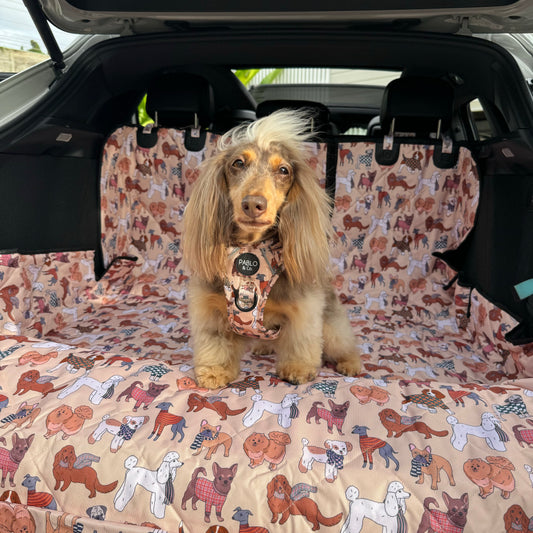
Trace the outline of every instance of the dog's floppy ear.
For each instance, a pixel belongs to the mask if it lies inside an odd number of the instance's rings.
[[[213,281],[225,271],[226,247],[229,243],[232,220],[232,209],[225,177],[224,154],[218,154],[206,160],[201,169],[200,175],[195,184],[189,201],[184,214],[183,252],[185,260],[191,270],[205,280]]]
[[[328,241],[332,231],[330,221],[331,203],[327,194],[319,185],[316,173],[310,168],[302,154],[294,164],[294,181],[287,195],[285,204],[280,211],[278,229],[283,248],[283,257],[285,269],[288,279],[293,284],[325,280],[329,269],[329,254]]]
[[[166,483],[169,478],[170,472],[170,465],[168,461],[165,456],[163,461],[157,471],[156,475],[156,479],[158,483],[163,484],[161,483]]]
[[[392,517],[397,515],[399,510],[398,500],[397,497],[396,492],[392,492],[388,490],[384,503],[385,512]]]
[[[267,485],[267,499],[269,500],[274,496],[275,488],[275,478],[273,478]]]

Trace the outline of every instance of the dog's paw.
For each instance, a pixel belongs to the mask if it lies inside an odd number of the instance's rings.
[[[318,370],[303,363],[295,362],[283,363],[278,365],[276,374],[282,379],[296,385],[306,383],[316,378]]]
[[[353,357],[336,362],[336,370],[340,373],[347,376],[354,376],[358,375],[361,371],[361,361],[359,355],[355,354]]]
[[[263,343],[259,342],[255,344],[254,344],[252,348],[252,353],[255,355],[270,355],[275,353],[274,347],[272,346],[272,342],[265,342]]]
[[[223,387],[227,385],[232,381],[236,379],[237,375],[226,368],[221,366],[216,365],[214,366],[199,366],[195,367],[195,373],[198,386],[210,389],[215,389]]]

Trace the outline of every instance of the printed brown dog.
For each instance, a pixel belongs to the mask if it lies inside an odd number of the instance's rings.
[[[424,475],[427,475],[431,477],[431,489],[437,490],[440,479],[440,471],[444,470],[448,477],[451,486],[455,486],[455,482],[451,465],[449,461],[443,457],[432,453],[430,445],[423,449],[424,450],[418,449],[412,442],[409,446],[413,458],[412,465],[412,472],[414,468],[420,469],[419,479],[415,482],[418,484],[424,484]]]
[[[94,498],[97,491],[103,493],[108,493],[115,489],[118,483],[118,479],[106,485],[102,485],[97,478],[97,472],[90,465],[93,460],[100,459],[90,454],[85,454],[78,460],[74,447],[68,444],[58,451],[55,456],[52,470],[56,483],[54,489],[64,491],[69,487],[71,483],[82,483],[90,492],[89,498]]]
[[[200,473],[206,476],[206,471],[203,467],[199,467],[194,470],[192,477],[183,496],[181,504],[181,508],[186,511],[186,504],[187,500],[192,499],[192,509],[196,510],[196,504],[199,499],[205,503],[205,509],[204,522],[210,522],[210,515],[212,506],[215,505],[216,515],[219,522],[224,520],[221,514],[222,509],[232,485],[233,480],[237,471],[238,465],[234,464],[228,468],[220,467],[216,461],[213,465],[213,473],[214,477],[213,481],[209,480],[204,477],[198,477]]]
[[[321,419],[325,420],[327,424],[328,433],[333,433],[333,426],[335,426],[340,435],[344,435],[342,428],[350,403],[348,400],[342,404],[337,404],[331,400],[328,401],[331,411],[319,406],[324,404],[320,401],[314,402],[306,417],[306,422],[310,423],[310,419],[314,417],[316,423],[319,424]]]
[[[503,516],[505,528],[505,533],[515,533],[521,531],[525,533],[530,532],[530,518],[526,514],[522,507],[518,503],[510,506]]]
[[[447,508],[447,513],[436,509],[432,509],[428,506],[432,503],[438,507],[438,503],[436,499],[432,497],[428,497],[424,499],[424,511],[418,528],[417,533],[462,533],[466,524],[469,505],[468,493],[464,493],[460,498],[453,498],[443,491],[442,496]]]
[[[47,431],[43,437],[48,438],[60,432],[63,432],[63,440],[65,440],[70,436],[75,434],[80,431],[87,419],[92,419],[93,413],[92,408],[86,405],[77,406],[74,410],[68,405],[61,405],[49,413],[46,420]]]
[[[243,448],[246,454],[250,459],[249,467],[254,468],[260,465],[265,461],[269,463],[269,469],[274,470],[284,459],[286,452],[286,446],[291,443],[291,437],[286,433],[276,431],[272,431],[267,435],[260,433],[253,433],[247,438],[243,444]]]
[[[19,430],[26,422],[28,422],[25,428],[26,429],[30,428],[41,411],[38,403],[31,405],[27,404],[27,402],[22,402],[17,411],[13,419],[8,419],[2,427],[5,428],[12,424]]]
[[[1,487],[4,488],[7,476],[9,475],[10,486],[15,488],[14,476],[17,471],[21,461],[22,461],[26,454],[34,439],[35,433],[26,438],[20,437],[15,432],[12,436],[12,446],[11,450],[4,448],[0,448],[0,466],[2,473]],[[4,437],[0,437],[0,442],[5,445],[8,443]]]
[[[143,384],[139,381],[135,381],[123,391],[120,394],[116,399],[117,403],[124,395],[127,402],[132,398],[136,401],[132,411],[136,412],[139,407],[144,404],[143,409],[146,410],[150,407],[148,406],[170,385],[166,384],[157,384],[153,382],[149,382],[147,390],[143,389]]]
[[[504,499],[508,499],[515,486],[515,480],[512,472],[516,468],[507,458],[499,456],[488,456],[485,460],[478,458],[470,459],[464,463],[463,468],[466,475],[472,482],[479,486],[480,491],[479,495],[484,499],[488,496],[493,493],[495,487],[501,490],[501,495]]]
[[[228,416],[235,416],[244,412],[248,408],[243,406],[243,408],[234,410],[230,409],[228,405],[219,398],[213,399],[210,397],[206,397],[196,393],[191,393],[187,399],[188,407],[187,412],[194,411],[192,412],[197,412],[204,408],[210,409],[216,412],[221,418],[221,420],[226,420]]]
[[[192,455],[198,455],[202,452],[204,447],[207,448],[207,452],[204,458],[209,460],[221,445],[224,447],[224,456],[228,457],[232,443],[232,439],[230,435],[224,432],[220,432],[221,426],[213,426],[208,424],[206,420],[202,420],[200,428],[200,432],[195,440],[200,440],[196,446],[199,449]]]
[[[437,431],[429,427],[425,422],[409,420],[408,424],[403,422],[409,417],[402,416],[392,409],[386,408],[378,413],[381,422],[387,431],[387,437],[391,437],[394,433],[394,437],[399,437],[405,433],[405,432],[414,431],[424,434],[426,439],[430,439],[433,435],[441,437],[448,435],[448,430]]]
[[[359,385],[354,385],[350,388],[350,392],[358,399],[360,404],[366,404],[370,402],[370,401],[374,401],[381,406],[388,402],[390,395],[387,391],[379,387],[375,386],[366,387]]]
[[[304,517],[313,525],[312,530],[315,531],[319,529],[321,524],[328,527],[338,524],[342,518],[343,514],[341,513],[331,517],[327,517],[322,514],[317,504],[312,499],[308,497],[309,491],[296,495],[293,492],[293,488],[290,484],[285,476],[278,474],[267,485],[267,502],[272,514],[271,522],[276,523],[280,514],[279,524],[283,525],[291,515],[300,515]],[[316,487],[309,487],[312,489],[316,492]]]

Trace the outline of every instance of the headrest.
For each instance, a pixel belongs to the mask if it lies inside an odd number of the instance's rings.
[[[440,131],[446,132],[450,128],[453,110],[454,91],[450,84],[442,79],[419,76],[409,76],[396,79],[389,83],[384,92],[380,116],[381,126],[381,133],[387,135],[390,131],[392,122],[394,118],[394,132],[414,132],[416,136],[427,137],[432,133],[436,133],[439,128],[440,119]]]
[[[198,125],[205,129],[212,125],[214,113],[214,96],[212,87],[206,79],[198,75],[186,73],[168,73],[154,80],[147,90],[147,113],[155,120],[157,111],[157,121],[159,125],[176,128],[184,128],[195,124],[195,115],[198,120]]]
[[[324,134],[335,134],[334,127],[330,121],[330,113],[328,108],[322,103],[303,100],[265,100],[257,105],[256,112],[257,119],[267,116],[280,109],[290,109],[307,111],[311,119],[310,127],[309,131],[319,137]]]

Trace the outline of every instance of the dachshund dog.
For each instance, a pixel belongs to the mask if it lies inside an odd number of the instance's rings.
[[[276,352],[278,356],[276,373],[281,378],[297,385],[315,379],[324,352],[325,359],[335,363],[340,373],[354,377],[360,370],[359,354],[348,318],[333,290],[328,274],[329,260],[328,238],[332,235],[329,199],[307,161],[305,143],[312,135],[306,132],[309,122],[306,114],[281,110],[250,124],[244,124],[227,132],[219,141],[217,153],[205,163],[194,188],[184,216],[183,253],[192,273],[189,289],[189,307],[196,377],[199,387],[221,388],[237,378],[240,368],[240,360],[250,338],[260,340],[255,353]]]
[[[60,449],[55,455],[52,472],[56,482],[54,489],[64,491],[69,487],[71,483],[81,483],[90,491],[89,498],[94,498],[98,492],[103,493],[108,493],[114,490],[118,483],[118,479],[106,485],[102,485],[98,479],[96,470],[91,465],[93,461],[98,462],[100,458],[89,453],[85,453],[77,456],[73,446],[67,445]]]
[[[322,515],[316,503],[308,497],[309,492],[316,492],[316,488],[305,484],[299,484],[292,487],[285,476],[278,474],[267,485],[267,499],[268,505],[272,513],[272,523],[276,523],[281,513],[281,518],[278,524],[283,525],[291,515],[302,515],[313,524],[312,531],[318,530],[321,524],[329,527],[338,524],[342,518],[342,512],[329,518]]]

